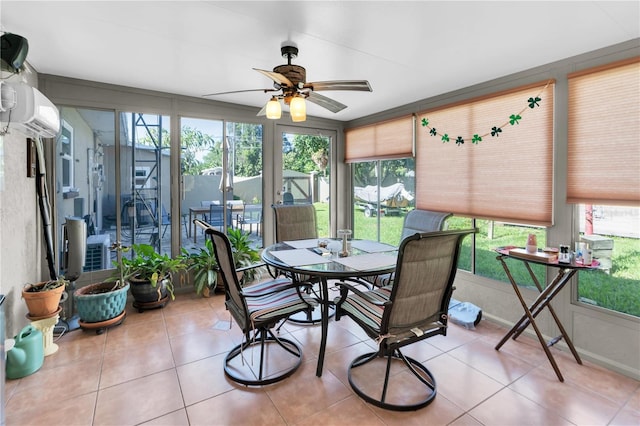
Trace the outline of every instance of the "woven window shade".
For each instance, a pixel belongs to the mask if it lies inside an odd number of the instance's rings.
[[[423,118],[427,118],[430,126],[442,134],[448,134],[452,141],[443,144],[439,136],[431,136],[428,128],[419,126],[416,140],[416,208],[453,213],[457,215],[508,222],[547,226],[552,225],[553,129],[553,83],[542,82],[537,84],[421,113],[417,117],[419,124]],[[542,99],[539,107],[529,109],[527,100],[537,95]],[[519,114],[524,107],[519,124],[504,124],[512,114]],[[491,137],[490,132],[493,126],[502,127],[502,133],[497,137]],[[477,145],[470,142],[474,134],[482,135],[483,139]],[[458,146],[454,141],[459,135],[465,139],[464,145]]]
[[[640,206],[640,57],[628,61],[616,63],[604,68],[597,68],[569,75],[568,87],[569,97],[567,203],[574,203]]]
[[[410,115],[396,119],[358,128],[350,129],[345,129],[345,162],[349,163],[354,162],[380,160],[413,157],[414,135],[414,128],[415,128],[413,116]]]

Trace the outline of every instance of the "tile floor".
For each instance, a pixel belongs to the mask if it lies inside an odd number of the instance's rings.
[[[320,379],[315,376],[320,327],[286,324],[280,332],[300,342],[304,350],[303,364],[291,377],[282,382],[262,388],[248,388],[234,384],[224,377],[222,363],[226,352],[239,341],[240,334],[235,326],[230,330],[222,294],[206,299],[185,292],[163,309],[139,313],[130,307],[124,323],[99,335],[92,331],[75,330],[58,339],[59,350],[46,358],[43,367],[33,375],[6,383],[6,425],[230,425],[478,425],[640,425],[640,382],[587,363],[579,366],[569,354],[553,349],[565,379],[564,383],[558,381],[536,340],[524,336],[495,352],[494,346],[506,330],[485,320],[473,331],[451,324],[447,337],[439,336],[413,345],[404,352],[424,362],[435,375],[438,385],[438,395],[429,407],[413,412],[394,412],[382,410],[363,402],[351,389],[347,381],[347,366],[358,354],[371,350],[371,342],[349,318],[331,321],[324,372]]]

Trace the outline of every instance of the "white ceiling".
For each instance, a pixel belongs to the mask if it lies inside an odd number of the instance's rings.
[[[505,2],[463,1],[252,1],[17,1],[1,0],[0,5],[0,30],[27,37],[29,44],[28,62],[39,72],[198,97],[204,94],[234,90],[272,88],[270,80],[251,68],[270,69],[287,61],[279,53],[284,41],[293,41],[301,51],[293,63],[307,67],[307,81],[368,79],[374,92],[321,92],[349,107],[335,115],[315,105],[308,105],[308,115],[347,121],[582,53],[640,37],[640,1]],[[264,92],[216,96],[216,100],[255,106],[257,112],[270,97]]]

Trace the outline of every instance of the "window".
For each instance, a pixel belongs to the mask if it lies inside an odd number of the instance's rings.
[[[345,162],[368,161],[379,159],[414,157],[414,133],[415,125],[413,116],[409,115],[395,119],[358,128],[348,129],[345,132]]]
[[[600,205],[580,204],[577,208],[576,215],[578,222],[578,234],[575,241],[585,243],[592,252],[592,256],[599,266],[597,271],[584,272],[578,273],[578,302],[640,317],[640,208]]]
[[[352,163],[354,212],[354,237],[375,240],[398,246],[406,211],[415,207],[415,162],[414,158],[415,120],[413,114],[362,127],[345,130],[345,162]]]
[[[462,102],[418,114],[418,121],[423,124],[418,130],[416,140],[416,196],[418,208],[453,213],[459,215],[503,222],[547,226],[552,225],[553,131],[553,83],[542,82],[537,84]],[[537,99],[538,107],[529,108],[532,99]],[[455,143],[459,136],[464,144]]]
[[[508,283],[505,272],[496,258],[495,247],[509,245],[524,246],[529,233],[536,233],[539,248],[546,245],[545,227],[552,224],[553,143],[553,85],[551,81],[539,83],[449,105],[418,114],[419,126],[416,139],[416,208],[455,213],[447,222],[449,229],[478,228],[478,233],[463,241],[458,267],[478,275]],[[516,264],[510,271],[521,285],[533,285],[524,264]],[[533,265],[533,271],[540,281],[544,281],[545,271],[543,266]],[[537,107],[529,108],[530,99],[539,98]],[[509,120],[512,114],[521,117],[512,125]],[[463,145],[455,143],[459,135],[464,141]],[[502,130],[492,136],[494,127]],[[442,141],[445,133],[450,142]],[[483,138],[473,143],[474,136]]]
[[[508,245],[525,246],[528,234],[535,234],[537,238],[538,248],[546,247],[546,228],[487,220],[465,218],[460,216],[455,216],[448,219],[447,223],[449,229],[467,229],[475,227],[479,230],[472,238],[466,238],[463,242],[458,263],[459,268],[484,277],[505,282],[509,282],[506,274],[500,263],[496,261],[496,256],[495,248]],[[514,278],[520,285],[533,287],[534,285],[527,270],[520,261],[509,267]],[[545,269],[543,265],[530,264],[535,275],[540,282],[545,282]]]
[[[637,96],[640,90],[640,58],[633,59],[579,72],[569,75],[569,105],[567,184],[567,202],[577,204],[574,213],[574,242],[587,244],[593,252],[593,257],[599,264],[599,271],[583,272],[578,274],[578,302],[640,317],[640,207],[640,152],[638,144],[640,106]]]
[[[415,162],[413,158],[392,160],[384,160],[354,163],[352,167],[353,172],[354,228],[354,238],[375,240],[394,245],[398,245],[406,212],[415,207]]]
[[[60,175],[63,192],[69,192],[74,186],[74,163],[73,159],[74,145],[73,129],[69,123],[62,119],[62,126],[61,133],[58,140],[59,142],[59,153],[61,160],[61,173]]]

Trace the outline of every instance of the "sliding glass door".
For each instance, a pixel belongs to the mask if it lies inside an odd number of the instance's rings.
[[[275,159],[276,163],[274,181],[276,185],[274,191],[276,203],[291,204],[313,204],[316,209],[319,236],[329,236],[331,228],[330,204],[331,154],[333,141],[335,141],[335,132],[329,131],[283,126],[277,126],[281,145],[282,156]]]
[[[181,162],[181,246],[189,251],[197,250],[205,246],[202,230],[193,223],[193,219],[201,219],[219,230],[240,229],[247,234],[255,247],[262,247],[262,125],[182,117],[181,122],[180,142]]]

